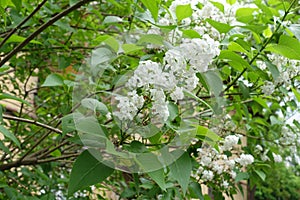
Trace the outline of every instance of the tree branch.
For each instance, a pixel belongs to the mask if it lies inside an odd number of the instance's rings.
[[[45,163],[62,160],[68,158],[76,157],[81,153],[75,153],[73,154],[65,155],[58,157],[54,157],[46,159],[40,160],[39,160],[36,158],[26,158],[22,160],[15,161],[8,163],[0,165],[0,171],[3,171],[8,170],[12,168],[17,167],[24,165],[34,165],[38,164]]]
[[[4,45],[7,40],[20,28],[35,14],[38,10],[40,10],[43,5],[47,2],[47,0],[43,0],[33,11],[30,15],[26,17],[23,21],[10,31],[6,37],[2,40],[0,44],[0,48]]]
[[[28,123],[44,128],[57,133],[62,134],[62,131],[60,129],[56,128],[53,127],[46,124],[40,123],[42,122],[36,122],[38,121],[22,118],[9,115],[3,114],[3,118],[5,119],[17,121],[22,122]]]
[[[0,67],[4,65],[8,60],[18,52],[32,40],[38,35],[42,32],[47,28],[57,21],[71,12],[79,8],[83,5],[87,3],[92,0],[82,0],[80,1],[74,5],[64,10],[53,17],[48,21],[42,25],[34,32],[29,36],[22,42],[17,46],[8,54],[0,61]]]

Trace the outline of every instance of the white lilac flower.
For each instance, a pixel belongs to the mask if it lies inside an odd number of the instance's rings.
[[[176,103],[179,99],[180,100],[184,98],[183,88],[181,87],[175,87],[175,89],[170,95],[171,99],[175,101]]]
[[[210,166],[212,162],[212,161],[211,157],[207,156],[202,156],[200,162],[201,165],[204,166]]]
[[[193,68],[196,72],[203,72],[207,71],[208,67],[212,60],[215,56],[219,55],[220,51],[219,46],[219,42],[212,39],[209,35],[205,34],[202,38],[185,39],[181,45],[180,46],[180,47],[182,54]]]
[[[182,70],[186,68],[186,64],[187,64],[184,57],[179,49],[174,48],[169,50],[165,53],[164,62],[166,63],[171,67],[171,71],[174,72],[182,72]]]
[[[169,116],[169,112],[167,102],[160,103],[154,102],[152,108],[152,112],[155,117],[156,115],[165,122],[165,120],[166,122]]]
[[[236,162],[243,166],[246,166],[253,163],[254,161],[254,157],[252,155],[248,154],[241,154],[240,157],[235,159]]]
[[[212,166],[212,170],[216,172],[217,174],[221,174],[222,173],[224,168],[223,165],[219,165],[218,163],[214,163],[213,168]]]
[[[266,63],[262,61],[256,61],[257,67],[261,69],[261,70],[265,70],[267,67]]]
[[[265,95],[269,96],[273,94],[275,90],[275,86],[272,82],[268,81],[265,81],[263,86],[261,86],[262,91]]]
[[[263,151],[263,147],[262,146],[258,144],[258,145],[255,146],[256,151],[261,152]]]
[[[232,158],[231,160],[227,160],[226,159],[225,164],[229,169],[233,169],[235,166],[235,162]]]
[[[280,155],[273,153],[272,153],[274,160],[274,162],[282,162],[282,157]]]
[[[224,180],[226,181],[223,181],[222,186],[226,189],[227,189],[229,185],[228,181]]]
[[[236,172],[232,170],[230,173],[231,178],[234,179],[235,179],[237,174],[236,173]]]
[[[202,176],[203,180],[210,181],[213,179],[214,175],[212,171],[208,170],[204,170],[202,174]]]
[[[231,150],[233,146],[238,144],[239,139],[240,138],[234,135],[228,135],[230,136],[226,136],[224,142],[223,147],[222,145],[222,149],[226,151]]]

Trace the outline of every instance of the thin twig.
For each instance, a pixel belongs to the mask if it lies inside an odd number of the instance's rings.
[[[60,129],[56,128],[53,127],[46,124],[40,123],[42,122],[36,122],[38,121],[23,118],[19,117],[11,116],[12,115],[3,114],[3,118],[5,119],[17,121],[33,124],[37,126],[42,127],[54,132],[61,134],[63,133]]]
[[[42,25],[34,32],[29,36],[22,42],[17,46],[8,54],[0,61],[0,67],[5,64],[5,63],[25,46],[38,35],[42,32],[47,28],[57,21],[71,12],[79,8],[83,5],[91,1],[92,0],[84,0],[80,1],[74,5],[64,10],[53,17],[48,21]]]
[[[19,29],[31,18],[32,18],[35,13],[39,10],[40,10],[43,5],[47,2],[47,0],[43,0],[33,11],[30,15],[29,15],[21,22],[7,34],[5,38],[1,41],[0,46],[0,48],[4,45],[7,40]]]

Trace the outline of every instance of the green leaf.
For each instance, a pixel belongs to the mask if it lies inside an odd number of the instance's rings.
[[[232,41],[233,42],[230,42],[228,46],[228,50],[229,50],[237,52],[246,53],[244,54],[249,55],[248,51],[244,49],[241,45],[237,43]]]
[[[230,31],[233,27],[227,24],[215,21],[215,20],[210,19],[206,19],[206,21],[220,33],[226,33]]]
[[[26,38],[24,37],[13,34],[6,42],[7,43],[19,43],[23,42]],[[43,45],[42,44],[42,43],[38,41],[34,40],[31,40],[30,43],[37,44]],[[0,38],[0,41],[4,40],[2,39],[4,38]]]
[[[109,16],[105,17],[105,18],[102,23],[104,24],[108,24],[117,23],[123,22],[123,19],[119,17],[115,16]]]
[[[152,16],[155,21],[157,21],[158,17],[159,5],[157,0],[150,0],[152,1],[146,0],[141,0],[141,1],[144,5],[151,13]]]
[[[292,90],[298,102],[300,102],[300,93],[294,88],[292,88]]]
[[[242,7],[244,8],[239,8],[236,12],[236,18],[237,20],[246,24],[248,24],[253,20],[254,20],[253,12],[255,11],[259,11],[259,9],[255,8],[248,8]]]
[[[176,9],[175,13],[176,11],[176,16],[178,21],[182,21],[181,20],[189,17],[192,16],[193,11],[190,4],[185,4],[187,5],[177,5]]]
[[[235,69],[239,71],[243,71],[244,68],[250,68],[250,66],[248,62],[239,55],[229,50],[222,50],[219,56],[219,59],[222,59],[226,61]]]
[[[103,181],[109,176],[113,173],[114,170],[104,164],[96,158],[87,150],[83,151],[76,160],[74,164],[71,172],[69,184],[68,189],[68,196],[72,195],[72,194],[78,190],[85,188],[94,184],[99,183]]]
[[[178,158],[175,162],[170,165],[169,168],[173,178],[178,182],[182,189],[184,194],[186,193],[188,186],[192,169],[192,166],[191,159],[187,153],[185,151],[182,156]]]
[[[125,146],[124,144],[124,149],[125,149],[130,152],[137,153],[143,153],[148,151],[148,150],[145,145],[145,144],[142,143],[138,141],[135,140],[133,141],[128,145]]]
[[[149,172],[148,173],[148,174],[158,185],[161,189],[165,191],[166,189],[165,181],[164,170],[162,169],[160,169],[155,171]]]
[[[271,44],[266,47],[265,51],[269,51],[280,54],[281,55],[291,59],[300,60],[300,50],[299,52],[300,46],[300,42],[296,39],[286,35],[281,35],[278,44]]]
[[[141,168],[142,172],[148,172],[146,173],[158,170],[163,168],[163,164],[161,162],[158,158],[158,156],[150,152],[148,153],[141,153],[137,154],[135,161],[138,163]]]
[[[288,28],[294,35],[300,42],[300,24],[291,24]]]
[[[2,65],[4,66],[0,67],[0,73],[5,71],[9,69],[10,69],[10,67],[6,65]]]
[[[123,44],[122,46],[122,50],[123,49],[125,54],[127,54],[138,51],[144,49],[144,47],[133,44]]]
[[[67,115],[65,116],[61,119],[62,125],[62,130],[64,134],[71,132],[75,130],[76,130],[75,124],[74,121],[74,116],[72,115],[76,115],[72,113],[72,114]]]
[[[0,149],[4,151],[5,153],[10,154],[11,153],[8,147],[7,148],[1,140],[0,141]]]
[[[199,102],[203,103],[205,105],[210,109],[212,110],[212,107],[206,102],[191,92],[187,90],[184,90],[183,92],[185,96],[190,97],[198,101]]]
[[[53,74],[48,75],[45,81],[41,86],[44,87],[62,86],[64,84],[63,79],[60,75],[56,74],[53,73]]]
[[[0,100],[5,99],[10,99],[15,100],[30,106],[31,104],[23,99],[19,98],[20,97],[13,96],[7,93],[0,93]]]
[[[221,137],[219,136],[214,132],[207,128],[203,126],[197,125],[196,128],[197,128],[196,131],[196,135],[202,137],[200,138],[204,140],[203,141],[207,143],[213,147],[217,144],[218,141],[220,141]]]
[[[58,56],[58,65],[60,69],[64,69],[71,65],[71,59],[70,57],[62,56]]]
[[[190,183],[189,187],[189,191],[191,195],[192,198],[196,198],[200,200],[204,200],[204,197],[203,197],[201,185],[197,182],[193,182],[191,183]]]
[[[266,175],[263,171],[259,170],[254,170],[255,173],[260,177],[262,181],[265,181]]]
[[[237,82],[239,83],[239,88],[242,93],[243,97],[245,98],[249,98],[250,96],[250,92],[248,87],[241,81]]]
[[[94,67],[100,64],[102,64],[108,62],[115,57],[115,54],[110,50],[107,48],[101,47],[99,48],[98,48],[92,51],[91,61],[91,65]]]
[[[221,94],[223,87],[223,83],[220,77],[216,72],[212,71],[208,71],[204,73],[204,75],[206,82],[209,87],[210,92],[215,96],[213,97],[219,97],[220,93]]]
[[[265,100],[261,98],[257,97],[255,97],[252,99],[263,107],[269,110],[270,109]]]
[[[1,103],[0,106],[0,123],[3,123],[3,109]]]
[[[240,172],[236,175],[235,180],[236,183],[242,180],[247,180],[249,178],[249,174],[246,172]]]
[[[266,38],[270,38],[272,35],[273,34],[271,28],[268,26],[263,32],[264,37]]]
[[[224,5],[222,3],[213,1],[209,1],[222,12],[224,13]]]
[[[119,48],[119,43],[114,37],[107,35],[100,35],[102,36],[98,36],[94,41],[94,42],[99,43],[97,45],[101,44],[102,42],[106,44],[112,48],[115,52],[118,52]]]
[[[0,125],[0,131],[5,137],[9,139],[13,142],[19,147],[20,147],[20,143],[18,139],[8,130],[2,125]]]
[[[1,0],[1,2],[0,7],[5,8],[8,6],[13,6],[14,4],[10,1],[12,0]]]
[[[90,98],[85,98],[81,101],[81,105],[84,107],[94,111],[95,113],[97,109],[98,110],[98,112],[99,110],[102,115],[106,115],[108,113],[108,109],[106,105],[96,99]]]
[[[227,3],[231,5],[235,4],[236,2],[236,0],[226,0]]]
[[[163,42],[164,40],[162,36],[154,34],[145,34],[147,35],[142,35],[137,44],[140,45],[144,44],[145,43],[149,43],[159,45],[163,45]]]
[[[15,6],[18,11],[22,8],[22,0],[12,0],[12,2]]]
[[[182,30],[183,34],[183,36],[187,37],[188,38],[201,38],[201,36],[197,31],[190,29],[188,30]]]
[[[275,65],[271,63],[267,62],[266,64],[268,68],[272,75],[274,81],[275,80],[280,76],[280,73],[276,65]]]

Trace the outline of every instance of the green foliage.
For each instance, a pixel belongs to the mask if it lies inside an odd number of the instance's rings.
[[[279,199],[298,199],[300,198],[299,191],[300,180],[299,176],[295,175],[291,170],[286,168],[283,163],[281,164],[276,164],[273,168],[268,170],[266,176],[266,180],[258,185],[257,186],[256,188],[255,199],[268,199],[272,200]]]
[[[299,199],[299,179],[296,175],[298,168],[294,160],[287,162],[291,165],[289,169],[282,163],[275,163],[277,153],[285,159],[289,154],[296,155],[295,150],[287,148],[292,144],[281,145],[281,141],[298,141],[293,136],[299,132],[300,125],[296,118],[293,123],[286,123],[292,112],[299,113],[300,92],[299,83],[300,79],[296,64],[300,59],[300,38],[298,2],[273,0],[263,1],[256,0],[250,6],[243,1],[227,0],[225,4],[215,1],[206,2],[211,7],[199,16],[197,9],[207,8],[204,3],[177,5],[172,0],[164,1],[157,0],[149,1],[118,0],[96,1],[81,0],[43,1],[38,5],[37,1],[21,0],[1,0],[0,7],[0,64],[0,101],[0,150],[0,199],[107,199],[110,192],[122,199],[211,199],[211,195],[202,193],[201,184],[209,186],[215,199],[224,199],[223,194],[230,196],[237,192],[241,181],[247,180],[250,188],[256,188],[255,199]],[[155,103],[151,89],[155,89],[155,83],[135,89],[123,87],[143,61],[156,62],[165,74],[157,78],[162,78],[178,64],[187,62],[172,74],[181,78],[177,86],[182,88],[183,98],[176,101],[172,97],[175,88],[165,88],[165,97],[159,99],[167,102],[168,114],[166,121],[160,119],[156,116],[160,109],[152,109]],[[213,148],[212,158],[238,156],[245,154],[253,155],[254,163],[245,167],[236,160],[233,169],[227,167],[224,173],[217,173],[216,166],[204,166],[200,151],[206,148]],[[134,91],[143,99],[143,104],[129,121],[119,119],[113,114],[120,109],[117,97]],[[241,138],[232,150],[223,150],[227,135],[247,137],[247,145],[243,146]],[[180,60],[183,54],[192,54],[192,41],[201,46],[203,52],[210,52],[204,55],[199,51],[194,58]],[[217,41],[219,53],[213,58],[209,58],[214,49],[212,40]],[[214,176],[211,180],[203,176],[203,170],[214,171]],[[171,49],[174,53],[173,64],[165,61]],[[230,18],[218,18],[213,14],[205,16],[209,12],[217,12]],[[19,105],[16,110],[8,107],[7,100]],[[189,73],[196,69],[196,82],[186,84],[194,78]],[[150,78],[153,69],[143,74],[143,78]],[[29,80],[31,76],[39,79],[34,85]],[[233,10],[237,2],[242,3],[243,7]],[[198,70],[208,60],[207,69]],[[191,48],[184,48],[183,44],[189,44]],[[129,102],[128,108],[136,106]],[[283,137],[287,132],[291,138]],[[259,144],[263,150],[256,150]],[[237,173],[233,177],[229,172]]]
[[[86,150],[86,151],[82,152],[80,156],[78,156],[78,157],[74,163],[70,177],[70,180],[68,188],[68,193],[69,197],[71,195],[78,190],[92,185],[103,181],[109,176],[113,173],[113,169],[107,166],[101,162],[100,158],[95,158],[95,155]]]

